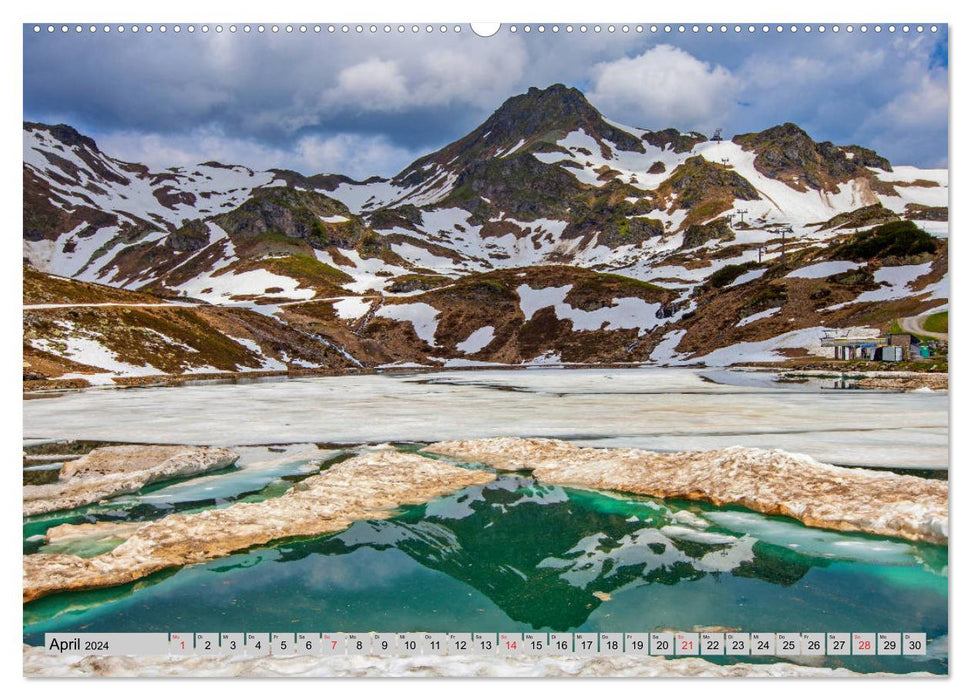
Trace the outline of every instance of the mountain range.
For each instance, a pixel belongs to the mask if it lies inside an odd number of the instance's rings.
[[[161,375],[346,370],[390,366],[464,366],[472,364],[614,363],[709,364],[792,361],[823,355],[819,337],[829,328],[855,333],[887,331],[896,319],[947,306],[948,172],[893,164],[869,148],[816,141],[791,122],[726,139],[670,128],[632,128],[606,119],[577,89],[555,85],[511,97],[470,134],[415,161],[394,177],[357,180],[338,174],[311,175],[210,162],[159,171],[112,157],[71,126],[24,123],[24,379],[85,385]]]

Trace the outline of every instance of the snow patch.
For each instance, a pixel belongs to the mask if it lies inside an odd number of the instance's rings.
[[[456,345],[457,350],[466,354],[473,354],[485,348],[495,337],[495,328],[492,326],[485,326],[474,331],[470,335],[467,339]]]
[[[742,274],[734,280],[731,284],[727,285],[729,288],[742,285],[759,278],[765,274],[766,270],[765,268],[761,269],[757,269],[748,271]]]
[[[425,303],[417,302],[415,303],[384,305],[375,313],[378,316],[398,321],[411,323],[417,336],[433,347],[437,346],[435,339],[440,311]]]
[[[692,361],[711,366],[728,366],[736,363],[751,362],[765,362],[770,363],[785,360],[786,356],[780,352],[785,349],[803,349],[811,354],[823,357],[830,357],[831,351],[820,344],[825,327],[810,327],[789,332],[761,341],[736,343],[713,351]]]
[[[781,309],[781,307],[777,307],[753,314],[742,319],[736,324],[736,327],[742,327],[762,319],[776,315]]]
[[[370,300],[359,297],[346,297],[338,300],[333,303],[333,307],[338,317],[344,320],[355,320],[360,318],[366,314],[370,309],[373,303]]]
[[[788,273],[785,277],[790,278],[818,279],[827,277],[863,267],[862,263],[857,263],[846,261],[828,261],[818,263],[801,268]]]
[[[650,330],[658,325],[657,313],[661,306],[657,303],[650,303],[635,297],[616,298],[611,305],[591,311],[578,309],[566,303],[565,299],[573,285],[535,289],[524,283],[517,288],[521,308],[527,321],[531,319],[539,309],[552,306],[558,319],[570,321],[574,332],[580,331],[630,329]]]

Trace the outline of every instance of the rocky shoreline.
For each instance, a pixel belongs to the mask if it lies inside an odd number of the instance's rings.
[[[737,447],[701,452],[660,453],[637,449],[581,448],[563,440],[508,438],[474,440],[441,442],[430,445],[426,451],[467,462],[479,462],[503,471],[531,471],[534,477],[546,483],[626,492],[662,498],[704,501],[717,505],[737,505],[769,515],[786,515],[813,527],[894,537],[945,545],[948,538],[948,483],[882,471],[843,468],[821,463],[809,457],[776,450]]]
[[[268,657],[245,659],[230,657],[135,657],[49,656],[42,647],[24,646],[23,674],[30,677],[398,677],[698,677],[725,678],[731,677],[772,678],[814,677],[837,678],[862,677],[902,677],[895,673],[859,673],[845,669],[781,662],[766,664],[740,663],[725,665],[713,663],[698,657],[667,658],[646,656],[586,657],[564,656],[481,656],[459,655],[403,657],[351,656],[321,658],[312,656]],[[934,677],[931,673],[914,672],[903,677]]]
[[[949,372],[880,371],[870,370],[863,371],[841,370],[832,371],[824,369],[808,370],[783,371],[779,373],[780,381],[791,381],[812,378],[829,378],[840,379],[854,382],[857,387],[865,389],[921,390],[947,391],[949,387]]]
[[[920,374],[916,376],[876,376],[864,377],[856,381],[858,387],[868,389],[898,389],[916,391],[922,390],[947,391],[949,387],[948,374]]]

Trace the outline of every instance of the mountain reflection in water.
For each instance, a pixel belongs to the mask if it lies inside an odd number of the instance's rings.
[[[391,520],[357,522],[344,531],[328,536],[285,541],[110,589],[57,594],[24,606],[24,642],[40,644],[46,631],[171,631],[177,627],[201,631],[530,631],[642,631],[707,627],[778,631],[925,630],[930,640],[947,637],[947,557],[945,548],[813,529],[783,518],[771,518],[748,511],[550,486],[520,474],[504,474],[490,484],[468,488],[427,504],[406,508]],[[823,662],[864,670],[910,669],[946,672],[946,658],[846,659],[834,657]]]
[[[649,501],[633,502],[619,501],[615,512],[597,506],[614,499],[602,495],[542,485],[527,477],[505,476],[488,485],[475,487],[408,512],[394,520],[361,522],[327,540],[293,543],[280,547],[282,562],[314,555],[348,554],[362,547],[399,549],[427,568],[440,571],[479,590],[516,621],[537,629],[567,630],[579,627],[603,601],[601,596],[635,583],[671,585],[730,572],[787,586],[803,576],[813,562],[783,560],[751,538],[711,534],[674,525],[669,508]],[[674,531],[676,537],[667,536],[660,528]]]

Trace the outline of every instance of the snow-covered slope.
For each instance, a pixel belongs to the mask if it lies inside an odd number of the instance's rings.
[[[159,295],[253,310],[276,321],[304,324],[313,333],[326,332],[373,360],[420,361],[434,351],[451,358],[621,357],[689,360],[730,344],[767,342],[803,328],[854,326],[875,303],[888,314],[902,305],[944,304],[947,298],[948,172],[893,165],[866,147],[818,142],[792,123],[722,141],[671,128],[655,131],[622,125],[604,118],[578,90],[557,85],[511,97],[470,134],[414,162],[394,177],[356,181],[340,175],[304,175],[211,163],[159,171],[113,158],[71,127],[24,123],[24,259],[42,272]],[[908,219],[939,241],[911,259],[838,258],[829,253],[860,231]],[[472,313],[477,292],[462,300],[455,317],[443,311],[481,278],[517,296],[504,318]],[[614,333],[624,352],[569,348],[564,334]],[[514,284],[504,273],[565,267],[584,269],[586,277],[560,280],[536,278]],[[650,295],[604,294],[602,273],[616,274],[652,290]],[[528,330],[541,321],[550,341],[536,344],[509,329],[510,314]],[[373,328],[382,349],[355,345]],[[551,302],[527,314],[527,307],[546,294]],[[422,344],[424,354],[409,351],[407,342]]]
[[[428,271],[452,277],[478,271],[555,263],[616,270],[646,280],[686,277],[664,260],[685,250],[685,230],[723,217],[752,225],[728,242],[745,247],[730,263],[746,262],[778,237],[778,227],[789,227],[787,246],[815,245],[840,233],[820,226],[837,215],[878,204],[901,217],[947,207],[948,172],[903,166],[890,169],[860,166],[826,190],[806,185],[811,175],[770,176],[756,164],[764,144],[747,148],[733,141],[706,141],[701,134],[638,129],[606,120],[576,90],[555,86],[512,98],[470,135],[418,161],[391,179],[371,178],[361,183],[333,175],[313,189],[344,204],[351,214],[363,215],[382,236],[398,267],[391,272]],[[288,184],[278,173],[212,163],[154,173],[143,166],[121,162],[101,152],[93,141],[68,127],[24,124],[25,198],[35,213],[25,217],[25,257],[41,270],[135,288],[164,278],[164,263],[155,274],[119,273],[115,257],[126,249],[151,247],[183,266],[185,255],[169,246],[171,233],[188,221],[207,219],[234,211],[260,189]],[[386,291],[388,277],[343,255],[314,254],[356,280],[346,288],[355,292]],[[269,286],[262,277],[249,275],[253,283],[235,279],[230,286],[236,294],[262,295]],[[522,208],[518,204],[546,186],[556,190],[550,200]],[[947,221],[932,220],[927,227],[934,235],[947,236]],[[222,254],[209,256],[221,268],[235,253],[224,244]],[[172,288],[200,292],[210,286],[185,280]],[[834,147],[838,157],[852,163],[857,147]],[[717,263],[687,276],[697,283],[718,269]],[[407,221],[377,215],[407,209],[412,212]],[[608,201],[586,208],[573,203],[599,197]],[[794,125],[787,125],[802,142],[814,143]],[[751,190],[729,184],[735,175]],[[200,280],[214,270],[198,270]]]
[[[275,178],[273,173],[254,171],[246,167],[207,163],[188,169],[179,167],[153,174],[143,166],[126,163],[102,154],[91,140],[81,137],[73,145],[58,138],[65,135],[61,129],[32,125],[24,125],[24,164],[31,174],[49,187],[52,198],[60,198],[65,206],[85,206],[117,215],[120,224],[150,222],[166,227],[176,227],[187,219],[199,219],[236,208],[248,198],[253,189],[270,184]]]

